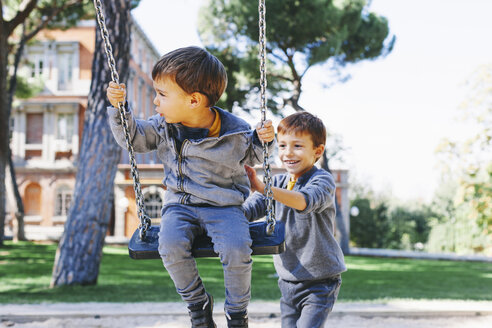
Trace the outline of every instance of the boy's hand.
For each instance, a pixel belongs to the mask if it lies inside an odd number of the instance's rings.
[[[257,191],[263,194],[265,186],[265,184],[257,177],[255,169],[247,165],[244,165],[247,174],[250,181],[251,189],[253,191]]]
[[[118,108],[118,103],[123,103],[125,102],[126,94],[126,87],[124,83],[119,84],[119,85],[114,82],[110,82],[108,87],[107,90],[107,96],[110,102],[113,107]]]
[[[275,133],[271,120],[267,120],[266,122],[265,120],[263,127],[261,126],[261,122],[257,125],[256,129],[259,139],[263,142],[268,143],[266,142],[271,142],[275,137]]]

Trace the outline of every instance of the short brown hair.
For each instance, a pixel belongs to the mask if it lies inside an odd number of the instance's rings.
[[[227,85],[227,75],[223,64],[214,56],[207,51],[201,48],[192,46],[192,47],[179,48],[166,54],[160,58],[154,66],[152,72],[152,79],[155,80],[165,77],[170,77],[187,93],[199,92],[208,97],[208,106],[214,106],[222,95]]]
[[[313,142],[313,146],[317,147],[320,145],[325,145],[326,139],[326,129],[322,121],[317,117],[307,112],[303,111],[288,116],[281,120],[277,128],[278,134],[292,134],[297,135],[306,133],[310,135]]]

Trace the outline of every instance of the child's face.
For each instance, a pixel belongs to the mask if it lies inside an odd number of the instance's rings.
[[[278,140],[279,156],[283,166],[291,176],[292,178],[297,179],[313,167],[316,161],[322,154],[324,150],[324,145],[319,145],[318,147],[314,147],[311,135],[307,133],[304,133],[299,135],[291,134],[279,134],[277,137]]]
[[[176,84],[172,78],[168,77],[163,77],[153,82],[153,84],[156,94],[153,102],[156,107],[155,110],[163,116],[167,123],[183,123],[187,122],[192,114],[189,109],[190,99],[190,95],[188,94]]]

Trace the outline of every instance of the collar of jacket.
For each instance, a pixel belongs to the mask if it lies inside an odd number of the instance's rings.
[[[221,129],[219,137],[232,134],[247,132],[251,131],[251,126],[247,122],[240,118],[218,107],[214,106],[213,108],[216,109],[220,116],[221,122]],[[162,127],[166,127],[167,123],[165,122],[165,118],[161,116],[160,119],[160,123]]]

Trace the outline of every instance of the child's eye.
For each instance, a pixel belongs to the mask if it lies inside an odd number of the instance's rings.
[[[281,144],[280,143],[278,147],[281,148],[285,148],[285,145]]]

